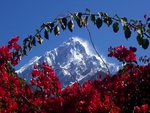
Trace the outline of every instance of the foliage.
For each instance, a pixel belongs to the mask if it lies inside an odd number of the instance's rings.
[[[19,39],[19,36],[14,37],[8,42],[8,46],[4,45],[0,47],[0,106],[0,112],[9,113],[17,113],[21,112],[23,113],[27,112],[32,113],[45,113],[49,112],[54,113],[101,113],[119,113],[123,112],[136,113],[145,113],[150,111],[150,64],[149,62],[150,58],[145,57],[141,57],[140,60],[146,64],[144,65],[138,65],[135,52],[138,50],[134,47],[130,47],[128,50],[125,46],[111,47],[107,50],[109,51],[108,57],[114,57],[124,64],[122,68],[116,74],[111,77],[110,74],[102,75],[100,73],[99,78],[93,81],[89,80],[85,82],[82,86],[76,82],[71,86],[67,86],[66,88],[62,89],[58,78],[54,72],[52,67],[43,62],[43,64],[35,65],[33,70],[31,74],[32,78],[30,82],[31,82],[31,86],[23,80],[17,76],[12,66],[17,65],[23,56],[27,54],[27,49],[32,51],[32,45],[36,46],[36,41],[40,44],[44,43],[41,34],[42,30],[44,30],[44,35],[45,39],[49,39],[49,33],[53,32],[57,37],[60,33],[60,29],[66,30],[67,26],[71,33],[74,29],[74,20],[79,27],[87,27],[88,23],[88,17],[94,24],[98,29],[102,27],[103,23],[110,27],[111,25],[113,30],[116,34],[119,30],[119,23],[122,24],[126,40],[131,37],[132,30],[137,31],[137,40],[139,44],[142,48],[147,49],[149,45],[149,41],[148,38],[150,38],[150,18],[147,18],[147,15],[144,15],[145,21],[145,25],[141,21],[133,20],[128,21],[127,18],[120,18],[117,14],[113,17],[108,16],[106,13],[98,12],[98,14],[93,14],[87,7],[86,12],[87,13],[77,12],[73,14],[69,13],[65,17],[56,18],[54,22],[43,23],[40,30],[36,30],[36,34],[34,36],[30,35],[24,39],[22,46],[16,43]],[[146,36],[147,38],[143,38]]]
[[[91,21],[96,25],[98,29],[102,27],[103,23],[107,25],[109,28],[111,25],[113,30],[116,34],[119,30],[119,24],[122,24],[123,29],[126,40],[127,39],[131,37],[132,31],[136,31],[137,32],[137,36],[136,36],[138,44],[144,49],[147,49],[149,45],[149,41],[148,38],[150,38],[150,17],[148,18],[147,19],[147,15],[144,15],[145,22],[143,22],[140,20],[132,20],[134,19],[128,20],[126,17],[120,18],[117,14],[113,17],[110,16],[106,13],[99,12],[96,14],[94,14],[88,9],[87,8],[85,13],[79,12],[75,12],[74,14],[70,13],[68,13],[65,17],[64,15],[57,18],[52,22],[43,23],[41,26],[40,30],[36,29],[36,33],[34,36],[30,35],[26,38],[25,39],[24,41],[21,49],[23,50],[22,55],[22,56],[26,55],[27,47],[31,50],[33,44],[35,46],[36,41],[40,44],[44,43],[43,42],[43,39],[41,34],[44,29],[44,33],[43,37],[46,39],[49,39],[49,33],[55,32],[54,33],[54,35],[57,36],[60,34],[61,29],[64,30],[66,30],[67,26],[68,28],[71,32],[73,32],[75,24],[73,23],[78,23],[76,24],[80,27],[78,28],[87,27],[88,23],[88,21],[89,17]]]

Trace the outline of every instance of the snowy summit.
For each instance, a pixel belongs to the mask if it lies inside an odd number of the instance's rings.
[[[29,82],[31,78],[31,73],[34,64],[42,64],[43,61],[47,63],[52,66],[59,79],[62,84],[63,88],[68,85],[70,85],[75,82],[74,77],[75,77],[77,81],[81,84],[86,80],[93,79],[95,79],[100,72],[104,74],[107,73],[107,68],[106,70],[105,66],[101,60],[95,55],[90,51],[89,44],[81,39],[77,37],[71,37],[73,38],[69,38],[66,42],[62,43],[59,47],[54,49],[55,50],[47,51],[43,56],[37,57],[37,56],[33,58],[26,64],[17,71],[20,77],[24,78],[27,82]],[[119,67],[112,64],[108,63],[107,63],[112,73],[116,72],[118,68]]]

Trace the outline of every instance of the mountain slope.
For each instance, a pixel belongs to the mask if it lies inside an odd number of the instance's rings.
[[[43,56],[37,57],[37,56],[33,58],[25,65],[19,70],[16,72],[20,75],[19,76],[23,78],[29,82],[31,78],[31,74],[30,76],[34,64],[37,63],[41,64],[43,61],[47,63],[52,66],[55,71],[55,72],[59,78],[59,79],[62,84],[63,88],[67,85],[69,85],[76,81],[75,80],[75,79],[80,83],[82,84],[85,80],[92,79],[94,79],[101,71],[104,75],[104,73],[107,73],[107,68],[106,70],[105,66],[101,60],[95,55],[90,53],[86,44],[78,38],[77,38],[71,37],[73,38],[70,38],[65,42],[58,47],[53,50],[46,52]],[[112,73],[116,72],[117,69],[118,71],[118,66],[112,65],[114,64],[107,63],[109,68]]]

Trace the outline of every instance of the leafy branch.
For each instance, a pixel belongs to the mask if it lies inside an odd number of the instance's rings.
[[[36,46],[36,43],[42,44],[44,40],[44,38],[48,40],[49,38],[49,33],[51,33],[53,32],[55,36],[61,35],[60,34],[61,29],[65,31],[68,26],[69,31],[73,32],[75,24],[73,23],[77,22],[76,23],[79,27],[80,28],[84,27],[86,28],[88,24],[88,20],[90,17],[90,19],[99,30],[102,27],[103,23],[107,25],[109,28],[111,25],[114,32],[115,33],[117,33],[119,30],[119,24],[121,23],[123,27],[124,34],[126,39],[130,38],[131,36],[132,31],[136,31],[137,32],[137,36],[136,36],[138,44],[144,49],[147,49],[149,45],[149,40],[147,39],[150,38],[150,18],[145,18],[145,24],[142,23],[142,21],[132,20],[132,18],[129,22],[126,17],[120,18],[117,14],[113,17],[110,16],[106,13],[98,12],[97,14],[93,14],[87,7],[85,13],[80,12],[76,12],[73,14],[69,12],[69,13],[65,15],[62,15],[58,18],[54,18],[56,19],[52,22],[43,23],[40,28],[40,30],[37,29],[35,35],[30,35],[26,38],[24,40],[22,46],[19,50],[21,54],[21,56],[27,55],[27,50],[31,51],[33,46]],[[42,33],[43,30],[44,35],[41,35]],[[144,38],[144,36],[147,37],[147,38]]]

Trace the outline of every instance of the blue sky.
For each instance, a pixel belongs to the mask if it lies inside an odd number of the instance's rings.
[[[150,17],[149,8],[150,0],[139,1],[123,0],[125,1],[113,0],[105,0],[101,1],[95,0],[84,0],[79,1],[67,0],[44,0],[46,1],[28,0],[24,1],[18,0],[12,1],[4,0],[6,1],[1,1],[0,6],[0,45],[7,44],[8,40],[12,37],[17,35],[21,37],[19,43],[22,44],[23,39],[30,35],[35,35],[35,29],[39,29],[42,23],[53,21],[57,17],[60,15],[64,15],[68,12],[85,12],[85,9],[88,8],[93,12],[91,13],[104,12],[109,14],[107,15],[113,16],[117,14],[121,17],[126,17],[130,19],[144,20],[142,15],[146,14]],[[132,33],[131,39],[126,40],[121,26],[120,25],[120,30],[116,35],[113,31],[111,27],[109,29],[105,24],[99,30],[92,24],[94,23],[89,22],[89,29],[91,32],[92,37],[96,47],[101,55],[104,56],[107,61],[114,63],[119,63],[113,58],[107,58],[108,51],[108,47],[113,46],[124,45],[128,47],[130,46],[134,46],[138,48],[137,53],[138,57],[142,55],[143,56],[145,55],[150,56],[149,52],[150,46],[147,50],[143,50],[137,43],[136,38],[136,33]],[[30,60],[34,56],[41,56],[47,51],[51,50],[57,47],[69,38],[75,36],[81,37],[83,39],[89,41],[89,36],[85,28],[80,28],[76,25],[72,34],[69,30],[61,31],[60,35],[56,38],[52,32],[49,40],[44,40],[43,45],[37,45],[35,48],[34,46],[32,51],[27,53],[29,55],[23,58],[19,65],[14,68],[18,69]]]

